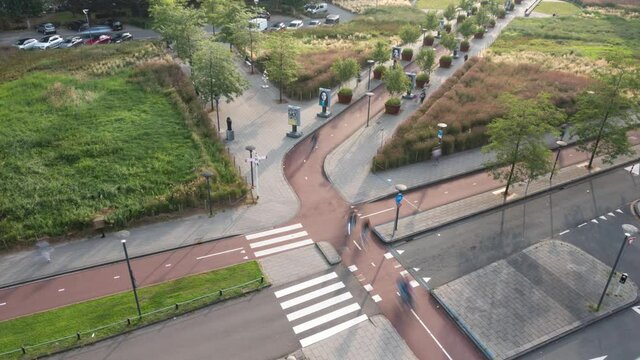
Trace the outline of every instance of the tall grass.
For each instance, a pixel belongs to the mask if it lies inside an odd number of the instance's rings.
[[[92,47],[70,57],[66,51],[48,52],[48,57],[42,57],[39,52],[10,54],[4,58],[0,87],[0,234],[0,247],[9,248],[31,245],[37,237],[74,235],[88,228],[93,218],[101,214],[116,226],[123,226],[140,217],[202,205],[205,192],[200,171],[205,168],[214,170],[217,176],[213,187],[215,199],[236,198],[244,194],[245,189],[219,141],[209,131],[207,118],[190,84],[176,65],[165,60],[133,67],[152,54],[161,54],[155,45],[141,43],[123,46],[120,54],[117,46]],[[91,59],[102,67],[91,66]]]

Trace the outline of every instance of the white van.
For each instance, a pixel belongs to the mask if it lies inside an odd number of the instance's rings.
[[[327,3],[320,3],[308,8],[307,11],[308,13],[313,14],[323,13],[328,11],[328,7]]]
[[[268,26],[268,22],[266,19],[262,18],[255,18],[250,20],[249,19],[250,25],[250,29],[253,31],[262,31],[266,30]]]

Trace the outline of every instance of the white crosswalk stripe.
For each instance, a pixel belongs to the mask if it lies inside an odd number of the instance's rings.
[[[368,319],[362,308],[334,271],[289,286],[274,292],[274,294],[291,325],[294,333],[298,338],[302,347],[308,346],[317,342],[328,338],[340,332],[358,324]]]
[[[307,231],[302,230],[303,226],[300,222],[296,224],[288,225],[273,229],[251,234],[245,236],[246,240],[250,241],[249,246],[252,249],[256,249],[254,253],[255,257],[261,257],[314,244],[313,240],[309,238]]]

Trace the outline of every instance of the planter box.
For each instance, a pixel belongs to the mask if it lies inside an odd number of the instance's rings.
[[[424,81],[418,80],[416,80],[416,87],[419,89],[423,88],[429,81],[429,80]]]
[[[452,61],[452,59],[446,59],[440,58],[439,61],[440,67],[445,68],[450,68]]]
[[[482,39],[484,35],[484,32],[479,32],[475,34],[474,33],[474,38],[477,39]]]
[[[515,4],[521,4],[522,2],[522,0],[515,0]]]
[[[385,113],[389,114],[394,115],[398,114],[401,106],[399,105],[389,105],[385,104]]]
[[[463,52],[468,52],[470,47],[470,44],[466,43],[461,43],[460,46],[460,51]]]
[[[380,72],[376,70],[373,71],[374,79],[380,80],[382,75],[382,72]]]
[[[413,54],[402,53],[401,55],[401,59],[404,61],[411,61]]]
[[[425,37],[423,40],[423,46],[432,46],[434,42],[435,39],[432,37]]]
[[[342,104],[348,104],[351,102],[352,98],[352,94],[350,95],[345,95],[338,93],[338,102]]]

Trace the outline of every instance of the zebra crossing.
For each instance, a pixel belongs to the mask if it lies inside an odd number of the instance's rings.
[[[281,252],[313,244],[315,242],[309,236],[308,232],[303,229],[303,225],[299,223],[291,225],[285,226],[269,230],[247,235],[244,237],[250,242],[249,246],[254,252],[256,258]]]
[[[294,333],[298,338],[302,347],[308,346],[337,334],[368,319],[368,317],[335,272],[331,272],[296,284],[274,292],[274,296],[278,299],[280,307],[284,310]]]

